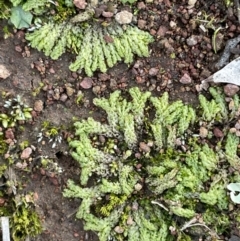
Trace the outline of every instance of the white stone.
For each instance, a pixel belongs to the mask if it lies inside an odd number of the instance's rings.
[[[194,6],[197,1],[198,0],[189,0],[188,3],[189,6],[192,7]]]
[[[115,20],[120,24],[128,24],[132,22],[133,14],[125,10],[123,11],[122,11],[116,14],[115,16]]]

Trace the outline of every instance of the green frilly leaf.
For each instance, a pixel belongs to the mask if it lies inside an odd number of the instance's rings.
[[[24,28],[28,28],[31,24],[33,16],[30,12],[24,11],[21,6],[16,6],[18,7],[13,7],[11,10],[11,15],[10,20],[14,26],[18,29]]]

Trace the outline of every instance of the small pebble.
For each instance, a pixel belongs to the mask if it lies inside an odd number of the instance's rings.
[[[22,52],[22,47],[18,45],[16,46],[15,47],[15,51],[20,52]]]
[[[140,29],[144,29],[145,27],[147,22],[145,20],[139,19],[138,22],[138,26]]]
[[[192,81],[191,77],[187,74],[186,73],[181,77],[180,82],[180,83],[185,84],[190,84]]]
[[[162,25],[163,26],[160,26],[157,32],[157,35],[161,37],[164,37],[167,31],[167,30],[166,26]]]
[[[145,9],[146,7],[145,3],[141,1],[142,2],[138,2],[137,8],[140,9]]]
[[[91,88],[93,83],[92,78],[86,77],[81,81],[80,86],[84,89],[90,89]]]
[[[150,147],[145,143],[144,142],[140,142],[139,145],[140,149],[144,152],[146,152],[146,153],[151,151]]]
[[[220,138],[224,136],[223,132],[218,128],[216,128],[218,127],[214,128],[213,132],[215,137],[216,137]]]
[[[201,127],[200,128],[199,134],[201,138],[206,138],[208,134],[208,130],[204,127],[203,126]]]
[[[143,186],[141,184],[137,183],[134,187],[136,191],[140,191],[141,190]]]
[[[32,153],[32,149],[29,147],[28,147],[24,149],[21,154],[21,157],[19,158],[23,159],[21,160],[28,159]]]
[[[11,74],[9,70],[3,65],[0,64],[0,78],[4,79],[8,78]]]
[[[149,71],[149,75],[154,76],[156,76],[158,74],[159,70],[158,68],[150,68]]]
[[[134,222],[133,219],[130,215],[127,220],[127,225],[131,225],[135,223]]]
[[[188,46],[193,46],[197,44],[198,42],[198,36],[194,35],[190,36],[189,39],[188,37],[186,41]]]
[[[116,226],[114,229],[115,232],[119,234],[123,233],[124,232],[124,228],[120,227],[121,226]]]
[[[42,112],[44,107],[43,101],[41,100],[37,100],[36,102],[35,100],[34,106],[34,110],[38,112]]]
[[[60,99],[60,101],[65,102],[66,101],[68,97],[67,94],[63,93],[65,94],[61,94]]]
[[[224,87],[224,92],[227,96],[231,97],[235,95],[239,90],[239,87],[236,85],[230,84],[226,84]]]
[[[5,132],[5,138],[8,139],[14,140],[15,138],[13,131],[11,128],[8,128]]]
[[[88,3],[84,0],[73,0],[73,4],[78,8],[81,9],[85,9],[87,4]]]
[[[116,14],[115,16],[115,20],[120,24],[128,24],[132,22],[133,14],[125,10],[123,11],[122,11]]]
[[[99,86],[95,86],[92,88],[92,92],[96,95],[98,95],[101,91],[101,87]]]
[[[72,96],[75,91],[72,87],[68,86],[66,86],[66,92],[69,97]]]
[[[103,17],[109,18],[113,17],[113,13],[111,12],[107,12],[103,11],[102,14]]]
[[[73,235],[75,237],[79,237],[79,234],[75,232]]]

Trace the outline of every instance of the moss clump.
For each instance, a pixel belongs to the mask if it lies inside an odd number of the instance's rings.
[[[222,131],[226,135],[218,140],[211,138],[214,126],[217,122],[220,126],[231,119],[233,124],[237,119],[240,108],[236,95],[231,101],[234,108],[229,108],[220,89],[209,89],[213,97],[210,101],[200,94],[200,105],[196,112],[193,108],[179,101],[169,103],[168,94],[164,93],[161,98],[152,97],[150,92],[143,93],[137,88],[132,88],[129,92],[131,97],[123,98],[119,90],[112,93],[108,99],[102,98],[93,100],[95,105],[105,110],[108,123],[100,123],[91,118],[74,123],[76,139],[69,142],[72,157],[78,162],[81,168],[80,184],[69,180],[68,188],[64,190],[64,197],[80,198],[82,201],[76,216],[85,221],[85,230],[92,230],[97,232],[101,241],[114,240],[163,240],[191,240],[191,236],[182,233],[186,228],[190,228],[189,221],[193,219],[197,227],[191,229],[199,229],[207,234],[210,229],[209,236],[215,237],[228,230],[230,223],[229,217],[223,214],[228,208],[230,202],[225,185],[233,179],[226,171],[230,167],[238,170],[239,160],[237,153],[239,138],[229,132],[229,126]],[[209,135],[204,139],[196,134],[198,126],[208,128]],[[210,213],[219,218],[217,222],[210,218]],[[203,223],[198,223],[199,214],[203,216]],[[153,118],[147,118],[154,113]],[[170,233],[170,229],[175,231]]]
[[[11,224],[12,222],[12,237],[14,241],[22,241],[26,239],[26,237],[33,237],[41,233],[42,229],[41,222],[36,212],[32,210],[29,206],[26,206],[26,204],[22,204],[17,207],[17,208],[13,214]]]
[[[25,1],[21,0],[11,0],[12,5],[19,8],[34,17],[33,23],[26,36],[32,47],[44,52],[46,56],[50,56],[54,60],[58,59],[64,53],[69,50],[77,54],[76,60],[69,65],[70,71],[79,71],[84,70],[87,75],[91,76],[98,70],[105,72],[119,61],[123,61],[128,64],[132,63],[134,55],[145,57],[149,56],[148,45],[153,41],[153,37],[148,33],[143,31],[132,25],[123,26],[114,20],[115,10],[120,2],[116,1],[105,4],[92,1],[83,4],[84,6],[80,9],[74,5],[73,1],[65,0],[61,0],[56,2],[45,0],[36,1],[30,0]],[[107,7],[107,11],[112,12],[112,18],[105,18],[100,12],[100,17],[98,11],[103,6]]]
[[[1,10],[0,15],[0,19],[8,19],[10,17],[11,9],[11,4],[7,1],[5,1],[1,0],[0,3],[0,8]]]
[[[8,201],[3,205],[5,206],[0,207],[0,215],[3,216],[8,216],[9,218],[11,232],[11,236],[13,240],[14,241],[22,241],[26,240],[27,237],[34,237],[39,234],[41,233],[42,229],[41,221],[33,206],[29,201],[27,203],[25,198],[26,197],[17,195],[13,198],[8,198]]]
[[[149,56],[148,45],[154,39],[147,33],[138,29],[137,27],[132,27],[128,26],[124,31],[118,23],[113,23],[108,26],[103,26],[98,23],[93,23],[86,27],[82,27],[69,22],[57,23],[50,22],[41,27],[40,29],[26,35],[26,39],[31,42],[31,46],[45,53],[45,55],[49,56],[53,59],[58,59],[67,49],[71,49],[77,54],[76,61],[72,63],[69,67],[71,71],[84,70],[88,76],[92,76],[95,71],[99,70],[102,72],[106,72],[108,67],[113,67],[117,62],[122,60],[127,64],[132,63],[134,54],[145,57]],[[106,41],[105,37],[111,38],[111,42]]]
[[[66,21],[72,17],[72,16],[76,15],[76,9],[74,7],[73,3],[69,4],[66,2],[68,1],[60,0],[57,5],[56,8],[56,14],[53,15],[53,19],[56,23],[60,23]]]

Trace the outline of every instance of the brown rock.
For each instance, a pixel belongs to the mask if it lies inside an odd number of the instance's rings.
[[[224,135],[222,131],[218,128],[216,128],[218,127],[214,128],[213,132],[215,137],[222,138]]]
[[[72,72],[72,74],[71,74],[74,79],[77,79],[78,78],[78,74],[76,72]]]
[[[11,74],[9,70],[7,70],[7,68],[3,65],[0,64],[0,78],[4,79],[8,78]]]
[[[65,102],[66,101],[68,97],[67,94],[63,93],[62,95],[61,93],[60,100],[60,101]]]
[[[229,29],[229,31],[233,32],[236,31],[237,28],[236,25],[232,24]]]
[[[138,9],[145,9],[146,7],[145,3],[143,2],[139,2],[137,6]]]
[[[67,85],[66,86],[66,92],[69,97],[72,96],[75,91],[73,88]]]
[[[138,26],[140,29],[144,29],[145,27],[147,22],[145,20],[139,19],[138,22]]]
[[[136,168],[139,169],[143,168],[142,167],[142,165],[143,164],[140,163],[136,164]],[[135,157],[140,158],[141,156],[141,154],[140,153],[137,153],[136,152]]]
[[[76,7],[80,9],[85,9],[87,4],[85,0],[74,0],[73,2]]]
[[[32,149],[29,147],[28,147],[24,149],[21,154],[21,157],[20,157],[22,160],[27,159],[29,158],[32,152]]]
[[[5,133],[5,138],[8,139],[14,140],[15,138],[14,134],[11,128],[10,128],[6,130]]]
[[[146,152],[150,152],[151,149],[150,148],[146,143],[142,142],[141,143],[140,141],[139,146],[142,151],[148,153]]]
[[[102,17],[103,16],[107,18],[109,18],[113,17],[113,13],[111,12],[107,12],[103,11],[102,13]]]
[[[158,74],[159,70],[158,68],[150,68],[149,71],[149,75],[154,76],[156,76]]]
[[[15,51],[19,52],[23,52],[21,51],[23,50],[21,46],[17,45],[16,47],[15,45]]]
[[[163,26],[160,26],[157,32],[157,35],[161,37],[164,37],[167,31],[167,30],[166,26],[162,25]]]
[[[163,44],[164,42],[164,46],[169,53],[174,53],[175,50],[174,49],[169,40],[165,39],[164,38]]]
[[[136,82],[139,84],[145,83],[146,81],[146,79],[141,77],[142,76],[136,76]]]
[[[154,36],[155,34],[156,36],[156,30],[152,29],[150,29],[150,34]]]
[[[16,38],[22,41],[23,43],[25,36],[25,32],[21,30],[16,33]]]
[[[89,77],[85,77],[80,84],[80,86],[84,89],[90,89],[92,86],[93,82],[91,78]]]
[[[239,87],[236,85],[230,84],[228,84],[224,86],[224,92],[227,96],[231,97],[236,94],[239,90]]]
[[[44,106],[43,101],[41,100],[37,100],[36,102],[35,100],[34,106],[34,110],[38,112],[41,112],[43,110]]]
[[[52,66],[49,70],[49,73],[54,74],[55,72],[55,71]]]
[[[191,77],[187,74],[185,73],[180,80],[180,83],[185,84],[190,84],[192,81]]]

